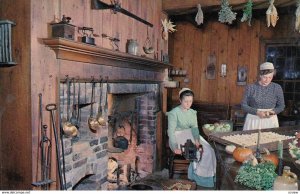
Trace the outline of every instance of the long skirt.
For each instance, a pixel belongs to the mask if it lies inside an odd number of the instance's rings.
[[[198,162],[191,162],[188,169],[188,178],[195,181],[197,185],[205,187],[214,187],[216,170],[216,159],[214,150],[206,140],[201,136],[200,137],[200,142],[203,148],[203,152],[201,160]]]

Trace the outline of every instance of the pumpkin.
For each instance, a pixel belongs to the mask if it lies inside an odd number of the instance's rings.
[[[248,159],[251,154],[253,154],[253,151],[251,149],[244,147],[237,147],[233,152],[233,157],[236,161],[240,162],[244,162],[247,158]]]
[[[270,154],[269,150],[267,148],[263,148],[266,153],[266,154],[263,155],[262,158],[264,161],[268,161],[273,163],[275,166],[276,168],[279,162],[278,156],[275,154]]]

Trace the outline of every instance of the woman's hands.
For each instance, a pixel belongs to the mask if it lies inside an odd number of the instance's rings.
[[[199,149],[201,145],[198,140],[196,140],[195,145],[197,149]]]
[[[261,118],[270,118],[271,116],[276,114],[275,111],[271,110],[272,111],[257,111],[257,116],[259,116]]]
[[[175,149],[174,152],[176,154],[181,155],[182,153],[183,152],[179,149]]]
[[[195,142],[195,145],[198,150],[201,146],[201,145],[197,139]],[[181,155],[182,153],[181,149],[175,149],[174,152],[176,154]]]

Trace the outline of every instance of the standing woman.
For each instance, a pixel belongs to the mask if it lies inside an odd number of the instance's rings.
[[[273,77],[275,72],[273,64],[269,62],[265,62],[260,65],[259,80],[256,82],[247,86],[244,95],[241,105],[242,110],[246,112],[247,114],[243,129],[244,130],[260,129],[273,128],[279,127],[277,115],[284,110],[285,106],[283,91],[280,85],[276,83],[272,82]]]
[[[182,154],[180,149],[180,145],[182,142],[186,142],[187,138],[185,138],[190,136],[195,145],[199,148],[200,144],[202,145],[203,151],[202,157],[200,161],[196,162],[192,162],[189,166],[188,171],[188,179],[196,181],[197,185],[204,187],[214,187],[216,168],[216,161],[215,154],[213,149],[210,145],[204,138],[199,135],[199,132],[197,120],[197,112],[191,108],[193,101],[194,93],[188,88],[184,88],[179,92],[180,102],[181,104],[173,109],[168,113],[168,128],[169,144],[172,151],[176,154]]]

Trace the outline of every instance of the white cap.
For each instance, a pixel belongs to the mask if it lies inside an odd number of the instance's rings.
[[[267,62],[263,63],[260,65],[260,70],[274,70],[274,66],[273,63]]]
[[[182,88],[179,92],[179,96],[182,92],[187,91],[193,91],[189,88]]]

